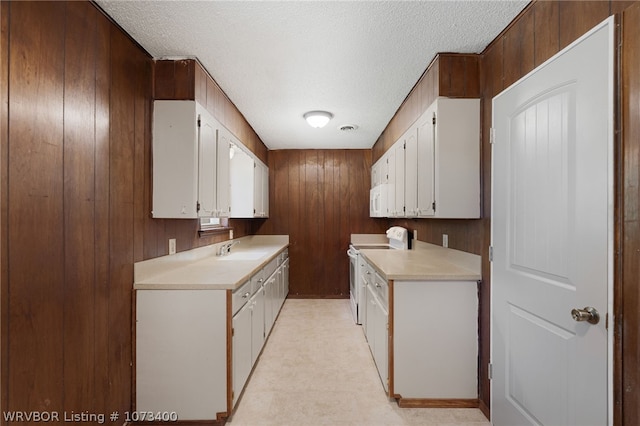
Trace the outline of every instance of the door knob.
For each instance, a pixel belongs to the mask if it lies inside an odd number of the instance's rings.
[[[571,313],[572,317],[575,321],[580,322],[586,321],[592,324],[596,324],[600,321],[600,316],[598,312],[595,308],[591,307],[586,307],[582,309],[572,309]]]

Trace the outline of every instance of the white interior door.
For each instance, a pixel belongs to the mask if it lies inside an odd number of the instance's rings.
[[[610,422],[610,335],[606,327],[607,315],[611,316],[613,184],[612,174],[613,148],[613,19],[609,19],[493,99],[493,124],[494,130],[492,188],[492,379],[492,420],[494,425],[604,425]],[[596,324],[573,319],[571,310],[593,307],[601,317]],[[583,320],[590,315],[582,311]]]

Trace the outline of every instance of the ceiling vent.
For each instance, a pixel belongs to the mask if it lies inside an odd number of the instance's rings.
[[[355,125],[342,125],[338,127],[339,130],[347,132],[351,132],[357,130],[359,126]]]

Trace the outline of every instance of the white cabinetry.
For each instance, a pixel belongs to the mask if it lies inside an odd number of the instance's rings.
[[[226,378],[227,353],[226,344],[226,291],[220,290],[137,290],[136,298],[136,409],[142,412],[156,412],[175,411],[181,420],[215,419],[217,414],[227,410]]]
[[[285,249],[236,290],[204,290],[162,289],[136,290],[136,409],[147,412],[176,412],[180,420],[214,420],[231,414],[228,409],[235,406],[264,346],[265,341],[288,292],[288,250]],[[269,299],[265,298],[266,288],[272,288]],[[226,386],[231,375],[230,389]],[[266,329],[265,321],[270,321]]]
[[[258,160],[255,162],[254,181],[254,217],[268,217],[269,213],[269,176],[268,167]]]
[[[153,200],[152,215],[156,218],[188,218],[228,216],[230,211],[228,190],[229,184],[229,160],[228,143],[220,139],[225,130],[201,105],[194,101],[159,100],[154,102],[153,137]]]
[[[478,337],[477,328],[478,302],[476,282],[452,281],[393,281],[393,304],[393,360],[393,393],[407,399],[433,399],[476,400],[478,396],[477,385],[477,369]]]
[[[425,147],[418,154],[419,194],[425,194],[419,201],[419,216],[442,218],[480,218],[480,184],[479,180],[480,136],[480,108],[478,99],[457,99],[439,98],[432,104],[418,121],[418,144]],[[429,200],[428,193],[433,190],[433,199]],[[433,175],[433,185],[428,181]],[[422,188],[419,187],[422,179]]]
[[[388,295],[388,283],[374,271],[370,265],[366,265],[364,282],[366,283],[366,303],[364,324],[364,331],[384,389],[388,393],[389,379],[389,365],[388,326],[389,322],[387,293]]]
[[[233,389],[243,389],[251,371],[252,367],[252,352],[251,348],[252,340],[252,319],[253,307],[251,303],[247,303],[234,315],[232,320],[233,334]],[[235,405],[239,396],[240,392],[233,394],[233,405]]]
[[[237,143],[232,147],[233,153],[230,164],[231,217],[238,218],[268,217],[269,209],[269,172],[268,167],[244,148],[241,144]]]
[[[388,199],[389,207],[387,217],[476,218],[480,217],[480,112],[478,99],[460,99],[438,98],[393,146],[382,157],[388,166]]]
[[[474,406],[477,402],[478,306],[477,285],[476,281],[413,281],[385,280],[365,259],[363,265],[366,294],[366,311],[363,323],[363,329],[383,386],[388,395],[423,406]]]

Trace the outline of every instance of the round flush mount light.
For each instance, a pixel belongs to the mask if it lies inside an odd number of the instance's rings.
[[[333,114],[329,112],[325,111],[311,111],[304,114],[303,116],[307,122],[311,127],[318,128],[322,128],[333,118]]]
[[[346,124],[338,127],[339,130],[346,132],[350,132],[354,131],[358,129],[358,126],[354,124]]]

